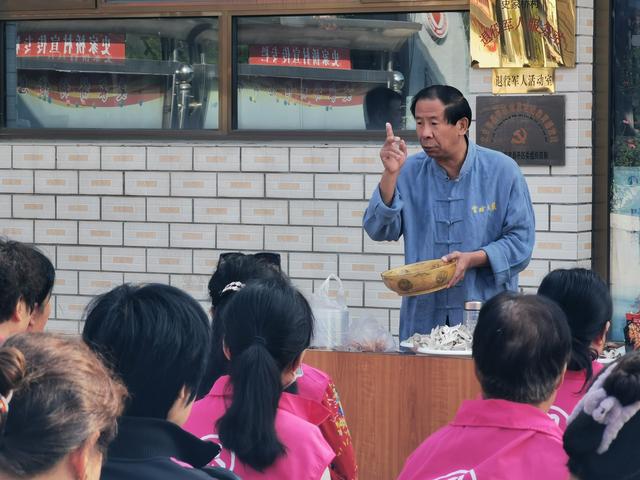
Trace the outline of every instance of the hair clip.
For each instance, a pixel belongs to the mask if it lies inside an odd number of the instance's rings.
[[[599,455],[606,452],[626,422],[632,418],[640,409],[640,401],[623,406],[616,397],[608,395],[602,385],[606,379],[616,367],[615,365],[604,371],[595,381],[584,397],[579,401],[574,410],[567,420],[568,425],[582,412],[592,417],[595,422],[605,426],[601,441],[596,451]]]
[[[6,397],[0,394],[0,415],[8,414],[9,410],[9,404],[12,398],[13,392],[14,391],[9,391],[8,395]]]
[[[245,287],[245,284],[241,282],[237,281],[229,283],[225,286],[221,292],[221,295],[228,291],[234,291],[236,292],[240,290]]]

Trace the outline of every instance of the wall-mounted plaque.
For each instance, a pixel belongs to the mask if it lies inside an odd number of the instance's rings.
[[[476,140],[479,145],[503,152],[521,165],[565,165],[565,97],[554,95],[542,96],[488,96],[478,97],[476,103]]]
[[[492,70],[492,93],[497,94],[547,93],[555,93],[555,77],[553,68],[500,68]]]
[[[471,25],[470,46],[472,65],[482,68],[517,67],[574,67],[576,55],[576,9],[575,0],[470,0],[470,21]]]

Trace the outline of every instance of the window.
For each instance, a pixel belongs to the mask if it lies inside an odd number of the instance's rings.
[[[218,125],[218,76],[217,72],[218,42],[217,19],[201,18],[176,18],[172,19],[134,19],[51,21],[25,21],[5,24],[6,67],[6,127],[11,128],[33,129],[52,128],[151,129],[216,129]]]
[[[468,13],[416,13],[243,17],[236,19],[237,43],[234,47],[235,56],[236,104],[235,127],[239,129],[298,130],[381,130],[388,121],[397,129],[414,128],[409,108],[412,96],[424,86],[436,83],[450,83],[466,93],[468,82]]]

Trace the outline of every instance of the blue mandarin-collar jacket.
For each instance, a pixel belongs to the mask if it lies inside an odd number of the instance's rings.
[[[535,240],[535,220],[528,188],[517,164],[509,157],[499,152],[478,146],[469,139],[467,154],[458,178],[450,179],[445,170],[423,152],[410,156],[406,161],[399,175],[392,203],[389,207],[383,201],[377,186],[363,218],[363,227],[373,240],[398,240],[402,235],[405,247],[405,260],[407,264],[441,257],[454,251],[469,252],[483,249],[488,256],[489,266],[467,270],[464,280],[454,287],[430,294],[403,298],[400,317],[400,339],[403,340],[414,333],[429,333],[434,326],[444,324],[448,320],[450,325],[461,323],[464,302],[468,300],[485,301],[503,290],[517,290],[518,274],[529,264]]]

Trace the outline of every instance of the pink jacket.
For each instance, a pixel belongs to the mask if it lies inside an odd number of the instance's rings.
[[[303,375],[297,379],[298,394],[303,397],[321,403],[323,400],[330,381],[330,377],[326,373],[311,366],[303,363],[301,366]]]
[[[409,457],[398,480],[527,480],[535,479],[554,480],[566,480],[569,475],[566,465],[567,457],[563,449],[561,431],[544,411],[530,405],[501,400],[480,400],[464,401],[451,424],[439,430],[426,439]]]
[[[332,449],[326,442],[317,426],[327,418],[328,413],[326,409],[317,403],[298,396],[283,393],[276,416],[275,426],[278,437],[285,446],[287,454],[277,459],[275,463],[261,473],[242,463],[234,453],[223,448],[221,454],[210,464],[222,466],[232,471],[244,480],[261,479],[279,479],[319,480],[335,455]],[[189,418],[182,428],[204,440],[212,440],[219,443],[216,426],[217,420],[223,415],[230,400],[228,393],[229,377],[223,376],[217,380],[209,394],[194,405]]]
[[[585,395],[587,388],[583,388],[586,373],[584,370],[578,371],[571,371],[567,370],[562,385],[559,387],[556,399],[550,409],[548,413],[564,433],[567,425],[567,419],[580,399]],[[597,361],[592,361],[593,376],[595,377],[605,366]]]

